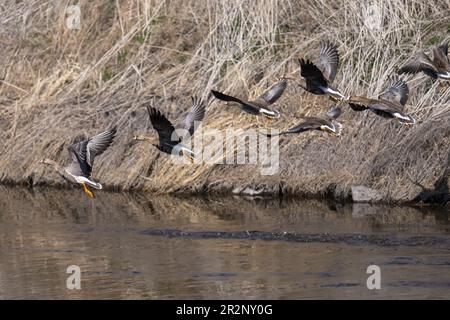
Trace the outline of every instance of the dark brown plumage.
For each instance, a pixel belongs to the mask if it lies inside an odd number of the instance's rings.
[[[416,73],[423,72],[434,79],[439,79],[450,80],[450,63],[448,57],[448,44],[447,43],[432,47],[433,56],[433,60],[423,52],[418,53],[409,61],[405,64],[399,69],[398,73]]]
[[[409,90],[407,84],[402,80],[398,79],[394,79],[391,83],[387,91],[380,95],[379,95],[378,99],[374,99],[363,97],[353,96],[349,97],[348,102],[351,108],[355,111],[359,111],[370,110],[379,116],[386,118],[396,118],[400,123],[405,124],[412,125],[416,122],[414,118],[407,114],[403,111],[409,95]]]
[[[69,155],[72,160],[70,164],[64,167],[52,160],[48,159],[44,159],[38,162],[53,166],[60,175],[69,182],[82,185],[85,192],[88,196],[92,197],[95,195],[89,190],[88,186],[98,189],[102,189],[102,184],[92,181],[90,178],[95,157],[100,155],[110,146],[113,141],[117,131],[116,126],[111,129],[103,132],[89,139],[73,144],[68,147]]]
[[[75,176],[79,176],[90,177],[95,157],[101,155],[110,145],[112,143],[117,131],[116,126],[111,129],[106,131],[86,140],[73,144],[68,147],[69,152],[72,162],[66,169],[70,173]]]
[[[140,141],[148,141],[159,150],[168,154],[183,155],[187,157],[191,160],[194,160],[195,155],[192,149],[188,148],[183,142],[189,139],[193,135],[197,128],[204,119],[206,106],[198,97],[191,97],[192,101],[192,106],[190,111],[188,112],[184,121],[179,127],[175,128],[169,119],[158,110],[150,106],[146,106],[151,124],[158,134],[158,140],[157,144],[154,138],[143,135],[137,135],[132,139]]]
[[[319,57],[316,65],[309,60],[299,59],[300,67],[300,75],[305,79],[306,85],[301,87],[311,93],[318,95],[329,95],[334,100],[344,100],[345,98],[340,91],[332,87],[331,85],[336,76],[339,65],[339,53],[336,45],[330,42],[321,42]]]
[[[166,153],[171,154],[174,147],[180,143],[181,143],[181,139],[176,132],[175,128],[169,120],[158,110],[150,106],[147,106],[150,121],[153,127],[157,132],[159,139],[159,143],[155,145],[159,150]]]
[[[330,109],[326,115],[319,117],[305,117],[302,122],[286,131],[281,132],[277,134],[266,134],[270,137],[278,135],[282,135],[299,133],[313,130],[317,130],[324,131],[328,133],[336,136],[340,136],[342,125],[335,121],[341,114],[341,108],[335,106]]]
[[[201,100],[196,97],[192,97],[192,107],[191,109],[188,113],[185,119],[184,128],[188,131],[190,136],[192,136],[200,123],[202,122],[205,116],[205,112],[206,106]],[[186,139],[186,137],[183,138]]]
[[[268,118],[279,118],[281,113],[268,107],[276,102],[281,96],[285,90],[287,86],[287,80],[282,80],[271,87],[262,94],[253,100],[246,100],[240,99],[211,89],[211,91],[214,97],[220,100],[227,102],[232,102],[237,103],[240,108],[245,112],[254,115],[262,115]]]

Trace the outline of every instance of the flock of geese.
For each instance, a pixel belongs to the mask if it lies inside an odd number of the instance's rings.
[[[338,104],[334,106],[323,116],[305,117],[302,122],[286,131],[282,131],[276,135],[299,133],[312,130],[320,130],[333,135],[340,136],[342,126],[336,121],[342,112],[341,104],[346,103],[353,111],[360,112],[368,110],[383,118],[396,119],[399,123],[410,126],[415,124],[416,120],[405,112],[405,106],[408,99],[409,91],[407,83],[396,76],[388,86],[385,92],[375,98],[370,98],[358,96],[345,96],[336,88],[332,86],[339,67],[339,53],[336,45],[330,42],[322,42],[320,46],[320,52],[316,63],[303,59],[299,59],[300,69],[300,76],[305,80],[305,85],[299,85],[306,91],[316,95],[326,95]],[[93,192],[88,188],[102,189],[102,184],[90,180],[91,173],[95,158],[103,153],[112,143],[117,131],[115,127],[86,140],[70,145],[68,149],[71,161],[69,165],[63,166],[50,159],[44,159],[38,162],[52,166],[65,179],[74,184],[81,184],[85,193],[90,197],[94,197]],[[194,158],[195,153],[182,142],[194,134],[197,126],[205,117],[205,104],[196,98],[192,98],[192,110],[187,115],[184,122],[179,127],[185,129],[186,135],[180,136],[172,123],[159,111],[151,106],[147,106],[149,117],[154,130],[158,133],[158,139],[142,135],[134,136],[134,140],[151,142],[161,152]],[[245,100],[213,90],[211,92],[216,99],[223,101],[228,105],[238,106],[242,111],[255,116],[263,116],[269,119],[275,119],[280,117],[280,113],[271,107],[282,95],[287,87],[287,80],[294,78],[282,77],[282,79],[254,100]],[[434,79],[450,80],[450,64],[448,56],[448,43],[432,47],[433,59],[423,52],[417,53],[398,70],[398,74],[422,72]],[[275,134],[266,134],[270,137]]]

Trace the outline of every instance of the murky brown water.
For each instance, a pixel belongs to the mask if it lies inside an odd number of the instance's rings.
[[[334,205],[319,201],[267,200],[252,200],[240,198],[214,199],[156,197],[98,192],[95,200],[88,199],[79,191],[30,191],[16,188],[10,189],[0,188],[0,299],[110,298],[143,299],[201,298],[218,299],[378,298],[450,298],[450,221],[448,209],[433,210],[429,209],[376,207],[368,205]],[[381,290],[368,290],[366,286],[366,267],[372,263],[381,267]],[[81,269],[81,290],[66,289],[66,267],[77,264]]]

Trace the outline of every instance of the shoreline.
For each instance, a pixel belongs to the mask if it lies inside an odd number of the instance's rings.
[[[105,192],[110,193],[150,196],[166,196],[180,198],[200,198],[204,199],[213,198],[228,198],[233,197],[251,200],[259,200],[263,201],[268,200],[293,201],[304,201],[313,200],[343,204],[357,204],[375,206],[404,207],[417,207],[450,208],[450,201],[445,204],[437,202],[428,202],[420,203],[409,200],[399,201],[395,201],[384,198],[376,201],[354,201],[350,193],[345,197],[340,196],[338,197],[334,196],[332,192],[315,194],[307,193],[275,193],[265,192],[256,194],[236,193],[227,189],[222,189],[221,191],[207,192],[181,191],[176,191],[164,193],[160,192],[153,192],[140,189],[121,190],[118,186],[105,185],[103,189],[95,193]],[[74,185],[59,183],[46,184],[42,183],[32,186],[22,183],[0,183],[1,188],[12,189],[19,188],[20,190],[39,191],[49,191],[53,190],[72,191],[78,191],[82,194],[82,188]]]

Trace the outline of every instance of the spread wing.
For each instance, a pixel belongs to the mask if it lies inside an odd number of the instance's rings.
[[[89,140],[85,140],[71,145],[68,148],[69,156],[72,161],[65,169],[71,174],[75,176],[81,176],[90,177],[91,172],[93,168],[89,166],[86,161],[86,147]]]
[[[281,134],[295,133],[299,133],[311,130],[319,129],[321,125],[322,125],[326,122],[324,120],[319,118],[313,117],[307,117],[303,122],[291,128],[287,131],[280,133]]]
[[[334,120],[338,118],[342,113],[342,109],[341,108],[337,106],[333,106],[327,113],[326,116],[330,119]]]
[[[181,141],[180,137],[176,134],[175,129],[171,122],[158,110],[152,107],[147,106],[148,114],[149,112],[149,117],[153,127],[157,131],[159,138],[159,146],[168,145],[172,145],[177,144]]]
[[[380,111],[388,113],[401,113],[402,111],[396,106],[391,104],[387,104],[383,102],[376,102],[370,105],[370,109],[374,111]]]
[[[305,79],[307,87],[327,87],[328,83],[324,76],[319,68],[310,61],[308,60],[300,59],[299,61],[301,69],[300,75]]]
[[[399,74],[406,73],[417,73],[422,71],[426,74],[433,78],[437,78],[437,70],[433,62],[429,58],[429,57],[422,52],[416,54],[413,58],[401,67],[398,71]]]
[[[220,92],[213,90],[211,90],[211,91],[215,98],[216,98],[223,101],[230,102],[234,102],[239,104],[242,110],[249,113],[254,114],[259,114],[260,112],[260,108],[247,101],[242,100],[232,96],[224,94]]]
[[[448,44],[441,44],[443,45],[433,47],[433,59],[434,64],[439,71],[450,71],[449,69],[450,67],[448,57]]]
[[[326,41],[328,42],[321,42],[319,56],[317,64],[319,68],[322,72],[324,76],[330,84],[334,81],[339,65],[339,53],[336,44]]]
[[[441,50],[441,51],[444,55],[446,58],[448,55],[448,43],[444,43],[444,44],[438,46],[439,50]]]
[[[86,159],[87,159],[88,164],[92,166],[94,162],[95,157],[100,155],[110,146],[113,141],[117,131],[116,127],[111,129],[103,132],[89,139],[86,147],[87,155]]]
[[[70,156],[72,160],[71,164],[65,169],[71,173],[71,174],[79,176],[84,176],[89,177],[91,173],[94,162],[95,157],[101,155],[110,145],[113,141],[117,130],[115,126],[111,129],[103,132],[95,136],[83,141],[73,144],[68,148]]]
[[[355,111],[363,111],[369,109],[369,107],[373,102],[374,104],[375,100],[364,97],[355,96],[351,96],[348,100],[349,106]]]
[[[282,80],[271,87],[258,97],[257,100],[261,100],[265,102],[268,105],[272,104],[278,100],[284,92],[287,87],[287,82],[286,80]]]
[[[192,107],[191,111],[187,114],[185,121],[184,127],[189,133],[192,136],[196,129],[196,124],[197,124],[203,120],[205,115],[205,104],[204,104],[196,97],[192,97]]]
[[[379,99],[386,100],[396,103],[397,103],[403,106],[405,105],[408,99],[409,94],[409,90],[408,86],[406,82],[400,79],[395,79],[390,85],[387,91],[380,95],[379,94]]]

